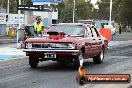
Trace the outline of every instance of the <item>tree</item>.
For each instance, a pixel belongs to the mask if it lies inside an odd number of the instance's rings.
[[[82,19],[86,20],[91,18],[91,15],[93,6],[89,1],[85,2],[85,0],[76,0],[76,19],[79,19],[77,20]]]
[[[69,2],[67,1],[64,2],[63,0],[59,5],[58,7],[59,15],[59,22],[72,22],[72,10],[73,6],[70,4],[66,4]]]
[[[17,5],[19,1],[20,0],[9,0],[10,1],[9,5],[10,11],[10,13],[17,13]],[[7,9],[7,4],[8,0],[2,0],[1,0],[0,5],[2,7],[5,9]],[[21,0],[22,2],[22,4],[26,4],[31,3],[31,0]]]
[[[81,19],[82,19],[86,20],[84,19],[90,19],[92,11],[93,6],[92,5],[89,1],[85,2],[85,0],[76,0],[76,4],[75,15],[75,20],[76,22]],[[59,22],[72,22],[73,7],[73,0],[64,0],[63,2],[59,4],[58,9],[59,7]]]
[[[112,20],[114,20],[119,23],[122,23],[126,25],[132,25],[132,7],[131,9],[132,0],[113,0],[113,5],[112,16]],[[94,10],[97,12],[95,12],[98,16],[99,19],[104,19],[108,20],[109,18],[109,14],[110,0],[100,0],[102,1],[98,2],[97,3],[99,7],[99,10]]]
[[[131,9],[132,0],[126,0],[123,2],[122,3],[121,9],[124,9],[122,10],[121,11],[121,15],[120,13],[121,16],[121,22],[129,26],[130,25],[132,25],[132,7]]]
[[[98,19],[104,19],[108,20],[109,18],[109,13],[110,9],[109,8],[110,4],[110,0],[100,0],[102,1],[98,1],[97,4],[99,8],[97,12],[98,16]]]

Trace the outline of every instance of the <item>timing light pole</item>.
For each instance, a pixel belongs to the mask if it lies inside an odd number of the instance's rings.
[[[21,12],[22,11],[18,10],[18,16],[19,24],[18,28],[19,30],[21,25],[20,22],[20,16]],[[19,0],[19,5],[21,5],[21,0]]]
[[[8,0],[7,5],[7,13],[9,16],[9,2],[10,4],[9,0]]]
[[[10,4],[9,0],[7,0],[7,9],[6,13],[7,11],[6,17],[7,15],[6,20],[6,27],[7,25],[6,29],[6,33],[8,36],[8,32],[9,28],[8,29],[9,25],[9,2]],[[3,2],[3,1],[2,0],[2,2]]]
[[[73,5],[73,23],[75,23],[75,0],[74,0]]]
[[[112,23],[111,20],[112,22],[112,0],[110,0],[110,14],[109,21],[109,25],[113,24]]]
[[[17,35],[17,45],[18,43],[18,30],[19,30],[21,26],[20,21],[20,16],[21,12],[22,11],[18,10],[18,22]],[[19,0],[19,3],[17,4],[21,5],[21,0]],[[24,19],[25,19],[25,18],[24,17]],[[18,46],[17,47],[18,49]]]

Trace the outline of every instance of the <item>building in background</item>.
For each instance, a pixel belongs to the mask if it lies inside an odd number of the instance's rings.
[[[28,10],[24,9],[26,10],[23,9],[24,14],[19,14],[21,15],[15,14],[7,14],[5,9],[4,8],[0,8],[0,35],[6,36],[5,35],[7,34],[9,26],[10,27],[16,29],[20,26],[18,25],[32,25],[34,23],[36,16],[41,16],[41,20],[42,19],[45,26],[46,26],[57,23],[58,19],[58,11],[57,7],[58,3],[59,3],[63,0],[32,0],[32,5],[29,4],[30,5],[25,5],[30,9],[32,9],[32,10]],[[43,4],[44,9],[50,9],[49,7],[53,8],[51,9],[53,10],[42,10],[44,11],[39,10],[37,11],[31,8],[33,7],[31,6],[35,6],[33,5],[38,5],[42,6]],[[45,7],[48,6],[48,8]],[[18,10],[18,7],[17,8]]]
[[[101,25],[109,25],[109,20],[96,20],[94,21],[97,28],[101,28]],[[115,22],[113,21],[111,21],[111,25],[114,26],[115,26]]]
[[[57,23],[58,19],[58,11],[57,7],[58,3],[59,3],[63,0],[32,0],[34,6],[35,5],[43,5],[52,6],[53,10],[52,12],[40,11],[33,11],[33,15],[40,16],[41,16],[41,18],[43,21],[44,25],[47,25],[45,26]]]
[[[78,20],[79,24],[80,23],[86,24],[95,25],[97,29],[102,27],[102,25],[109,25],[109,20],[93,20],[89,19],[91,20]],[[113,20],[112,22],[112,26],[115,26],[115,22]]]
[[[0,13],[6,13],[6,9],[5,9],[1,7],[0,8]]]
[[[6,14],[6,9],[5,9],[1,7],[0,8],[0,36],[2,36],[6,35],[6,21],[8,20],[8,16]]]

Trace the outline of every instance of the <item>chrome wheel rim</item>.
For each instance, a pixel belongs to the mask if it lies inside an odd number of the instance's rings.
[[[79,56],[79,60],[80,66],[83,66],[83,58],[82,54],[80,55]]]
[[[103,50],[100,55],[101,60],[101,62],[104,58]]]

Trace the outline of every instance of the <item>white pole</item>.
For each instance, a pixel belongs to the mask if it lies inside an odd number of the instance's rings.
[[[109,25],[113,24],[112,23],[111,20],[112,22],[112,0],[110,0],[110,14],[109,21]]]
[[[18,28],[19,30],[21,25],[20,24],[20,16],[21,12],[22,11],[18,10],[18,18],[19,24]],[[21,5],[21,0],[19,0],[19,5]]]
[[[48,25],[51,25],[52,23],[52,12],[48,12]],[[51,6],[50,2],[49,4],[48,2],[48,6]],[[43,18],[42,17],[42,19],[43,19]]]
[[[9,16],[9,2],[10,4],[9,0],[8,0],[7,7],[7,13]]]
[[[17,35],[17,44],[18,44],[17,47],[17,48],[20,47],[18,43],[18,35],[18,31],[20,28],[20,15],[21,11],[19,9],[18,12],[18,22]],[[19,0],[19,5],[21,5],[21,0]]]
[[[9,0],[7,2],[7,14],[6,15],[8,16],[6,24],[7,29],[6,27],[6,33],[8,36],[9,25],[9,2],[10,4]]]
[[[74,0],[73,7],[73,23],[75,23],[75,0]]]

